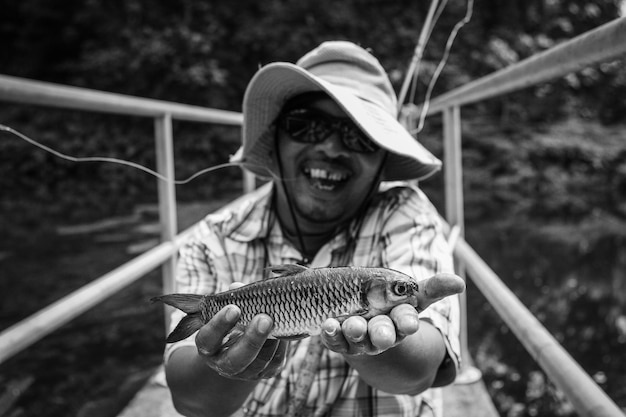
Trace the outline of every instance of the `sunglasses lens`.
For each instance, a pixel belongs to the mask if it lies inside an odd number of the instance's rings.
[[[363,153],[372,153],[378,150],[378,146],[367,137],[355,126],[346,126],[343,133],[343,143],[347,148],[356,152]]]
[[[313,122],[309,119],[298,116],[291,116],[287,115],[281,119],[281,125],[282,129],[290,135],[292,139],[301,142],[310,143],[314,142],[312,140],[313,136],[311,133],[313,126]]]
[[[379,150],[378,146],[365,136],[353,122],[348,120],[336,118],[306,109],[295,109],[286,114],[280,116],[278,121],[279,125],[294,141],[312,144],[323,142],[325,140],[335,132],[340,133],[344,146],[352,151],[362,153],[371,153]]]

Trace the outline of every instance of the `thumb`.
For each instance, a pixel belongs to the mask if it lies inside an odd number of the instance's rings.
[[[418,282],[418,295],[417,293],[418,303],[417,308],[420,312],[424,310],[432,304],[448,296],[461,293],[465,290],[465,281],[460,277],[454,274],[448,273],[439,273],[425,280]]]

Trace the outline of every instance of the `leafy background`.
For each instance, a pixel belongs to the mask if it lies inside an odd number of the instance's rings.
[[[227,2],[101,1],[56,1],[30,0],[18,2],[4,1],[0,29],[0,73],[94,89],[229,110],[239,111],[245,85],[259,66],[275,60],[293,61],[324,39],[350,39],[372,49],[389,72],[398,91],[403,79],[428,7],[426,2],[359,0],[340,2],[324,0],[315,3],[279,0],[239,2],[237,8]],[[451,56],[435,88],[436,94],[506,66],[617,17],[620,1],[549,1],[509,2],[478,0],[472,20],[463,30],[454,44]],[[611,62],[570,75],[565,78],[471,108],[498,128],[507,129],[505,136],[522,131],[529,122],[544,123],[572,116],[605,124],[619,123],[625,110],[626,79],[621,62]],[[147,164],[155,164],[150,138],[153,124],[149,121],[64,111],[41,111],[37,108],[6,105],[1,108],[4,121],[69,155],[111,155]],[[89,193],[70,195],[59,190],[68,181],[86,175],[95,177],[104,192],[124,189],[125,199],[115,202],[121,211],[153,191],[145,175],[118,167],[63,164],[52,156],[38,153],[31,145],[6,137],[0,143],[0,185],[6,190],[31,190],[45,201],[67,200],[63,211],[87,216],[75,207],[102,208],[102,201],[90,199]],[[224,162],[238,139],[237,132],[216,131],[208,126],[185,126],[176,134],[177,170],[181,178],[214,163]],[[416,100],[421,101],[454,24],[465,14],[466,2],[450,1],[438,22],[426,50],[419,78]],[[200,190],[181,187],[181,198],[207,196],[222,181],[218,174],[205,178]],[[47,167],[61,164],[63,169],[48,174]]]
[[[624,348],[626,337],[624,245],[626,237],[626,145],[624,139],[626,75],[623,59],[587,68],[566,77],[462,109],[467,239],[621,407],[626,407]],[[1,0],[0,5],[0,74],[240,112],[244,87],[259,66],[278,60],[293,61],[325,39],[349,39],[374,50],[399,92],[428,7],[428,2],[367,0],[301,2],[295,0],[179,2],[135,0],[97,1]],[[42,151],[8,133],[0,132],[0,301],[0,327],[6,327],[129,259],[128,246],[146,235],[123,226],[103,234],[69,236],[58,233],[65,226],[139,213],[139,223],[154,222],[155,213],[141,208],[156,203],[156,180],[144,173],[117,165],[67,162]],[[0,366],[0,382],[5,388],[13,380],[32,375],[34,382],[11,410],[12,415],[94,415],[94,408],[112,415],[126,397],[160,360],[162,311],[142,301],[160,290],[158,272],[142,281]],[[460,31],[433,96],[507,66],[620,16],[621,1],[551,0],[514,1],[476,0],[472,20]],[[523,351],[474,287],[469,286],[471,351],[503,416],[576,415],[568,404]],[[62,152],[75,156],[112,156],[154,167],[153,121],[0,102],[0,122]],[[240,141],[238,129],[176,122],[174,128],[177,178],[184,178],[206,167],[225,162]],[[240,187],[240,170],[231,168],[208,174],[176,190],[183,212],[179,220],[184,226]],[[421,102],[453,27],[465,15],[467,2],[450,0],[428,43],[417,82],[415,101]],[[431,116],[419,138],[435,153],[441,155],[441,120]],[[421,184],[437,206],[443,208],[442,177],[438,176]]]

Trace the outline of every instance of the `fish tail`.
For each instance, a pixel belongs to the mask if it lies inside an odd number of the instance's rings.
[[[174,307],[188,314],[198,313],[201,309],[201,303],[203,296],[195,294],[170,294],[151,298],[151,301],[154,302],[160,301],[166,304]]]
[[[204,324],[201,313],[195,313],[189,314],[182,319],[177,326],[168,336],[165,343],[173,343],[185,339],[194,333],[201,328]]]
[[[169,334],[166,340],[167,343],[173,343],[187,338],[201,328],[204,324],[202,313],[202,302],[203,296],[195,294],[170,294],[152,298],[151,301],[154,302],[160,301],[182,311],[188,314],[179,323],[175,329]]]

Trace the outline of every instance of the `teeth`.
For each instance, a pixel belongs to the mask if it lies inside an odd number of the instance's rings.
[[[347,175],[336,172],[330,172],[324,169],[316,168],[305,168],[305,173],[312,178],[317,179],[322,179],[330,181],[342,181],[347,179]]]

